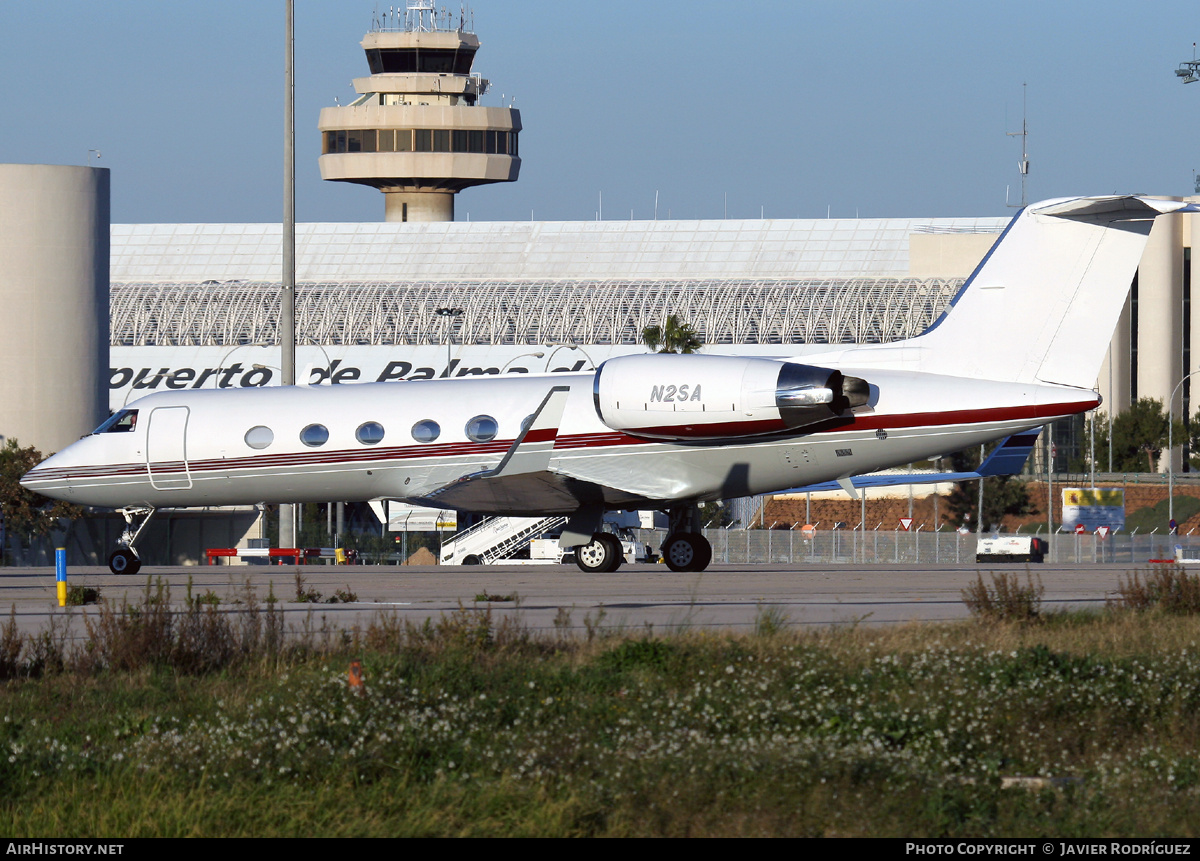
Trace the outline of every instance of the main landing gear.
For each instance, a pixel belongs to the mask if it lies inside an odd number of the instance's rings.
[[[576,565],[585,573],[610,573],[616,571],[624,560],[624,549],[619,537],[603,531],[591,531],[601,524],[603,510],[597,507],[593,510],[583,510],[569,523],[560,540],[561,546],[574,552]],[[695,506],[680,506],[669,510],[669,531],[661,549],[666,563],[671,570],[679,572],[704,571],[712,561],[712,546],[700,532],[699,508]],[[585,540],[590,532],[592,537],[588,544],[575,543]]]
[[[688,571],[704,571],[712,560],[712,546],[701,533],[678,533],[667,538],[662,547],[663,557],[668,567],[673,571],[681,572]]]
[[[669,509],[669,528],[668,535],[661,548],[665,562],[672,571],[682,572],[689,571],[704,571],[712,561],[712,546],[700,531],[699,520],[699,509],[695,505]]]
[[[118,547],[108,556],[108,565],[113,574],[122,575],[136,575],[140,569],[141,561],[134,544],[154,514],[155,509],[150,507],[132,507],[118,510],[126,522],[126,527],[118,541]],[[135,526],[134,520],[140,518],[140,522]]]

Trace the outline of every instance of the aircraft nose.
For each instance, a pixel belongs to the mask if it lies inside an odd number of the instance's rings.
[[[65,491],[69,484],[70,470],[68,466],[68,458],[64,456],[65,450],[46,459],[23,475],[19,480],[20,486],[37,493],[54,498],[60,498],[56,491]]]

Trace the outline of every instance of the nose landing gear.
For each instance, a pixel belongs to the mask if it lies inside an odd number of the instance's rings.
[[[136,575],[140,569],[141,561],[134,544],[156,511],[152,507],[132,507],[117,510],[126,520],[126,527],[118,541],[118,547],[108,556],[108,565],[112,574],[123,575]],[[135,526],[134,521],[139,518],[140,522]]]
[[[141,562],[139,556],[133,548],[127,547],[119,547],[108,556],[108,564],[112,573],[120,575],[125,574],[135,574],[140,570]]]

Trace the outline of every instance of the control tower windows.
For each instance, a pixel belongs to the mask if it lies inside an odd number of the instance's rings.
[[[358,152],[376,152],[376,146],[377,132],[374,130],[348,130],[346,133],[347,152],[355,153]]]
[[[380,48],[367,50],[366,55],[372,75],[394,73],[405,74],[420,73],[469,75],[475,51],[460,47],[459,49],[401,48]]]
[[[386,153],[395,152],[447,152],[518,156],[518,132],[467,130],[394,129],[369,130],[338,130],[326,131],[323,136],[323,154],[374,152]]]

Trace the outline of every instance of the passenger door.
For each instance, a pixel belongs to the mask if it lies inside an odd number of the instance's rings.
[[[189,413],[188,407],[161,407],[153,410],[150,415],[147,436],[146,457],[148,473],[152,486],[159,490],[176,490],[192,488],[192,483],[186,450],[186,435]]]

